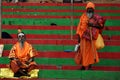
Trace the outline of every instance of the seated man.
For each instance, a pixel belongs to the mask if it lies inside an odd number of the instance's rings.
[[[31,43],[30,45],[27,41],[26,43],[26,38],[24,33],[23,32],[19,32],[17,36],[18,36],[18,41],[12,48],[10,52],[9,57],[11,61],[10,62],[10,67],[11,69],[14,73],[14,77],[27,76],[31,76],[27,73],[30,72],[32,70],[37,68],[37,66],[35,62],[34,63],[34,58],[36,54],[36,52],[31,45]]]

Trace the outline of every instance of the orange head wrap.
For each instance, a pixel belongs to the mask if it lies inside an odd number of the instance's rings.
[[[86,8],[86,9],[91,8],[95,9],[95,4],[91,2],[88,2]]]

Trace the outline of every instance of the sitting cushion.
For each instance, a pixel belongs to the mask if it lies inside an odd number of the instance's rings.
[[[0,78],[15,78],[14,75],[14,74],[10,68],[0,68],[0,72],[1,70],[0,74]],[[25,76],[21,76],[21,78],[38,78],[38,75],[39,69],[33,69],[35,70],[31,70],[28,74],[30,74],[30,77]]]

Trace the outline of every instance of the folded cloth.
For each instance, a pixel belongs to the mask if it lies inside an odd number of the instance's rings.
[[[0,57],[2,57],[3,50],[4,46],[4,44],[0,44]]]
[[[13,71],[9,68],[0,68],[0,78],[15,78],[14,75]],[[30,77],[26,76],[21,76],[21,78],[38,78],[38,75],[39,69],[33,69],[35,70],[31,70],[28,74],[30,74]]]
[[[92,33],[92,39],[96,40],[98,36],[99,32],[100,31],[96,28],[92,27],[91,30],[91,34],[90,32],[90,28],[87,28],[85,32],[84,32],[82,37],[88,39],[86,40],[91,40],[91,36],[90,36]]]
[[[14,74],[10,68],[0,68],[0,78],[13,78],[14,76]]]
[[[74,50],[76,52],[77,52],[80,46],[80,42],[79,44],[76,44]]]

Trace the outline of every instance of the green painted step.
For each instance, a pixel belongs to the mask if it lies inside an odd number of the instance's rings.
[[[49,24],[54,23],[59,26],[70,26],[71,24],[71,19],[69,18],[62,18],[64,19],[60,18],[58,19],[56,18],[57,19],[53,18],[52,19],[50,18],[43,18],[37,19],[33,18],[27,19],[23,19],[19,18],[21,19],[15,18],[3,18],[2,20],[2,24],[9,25],[44,25],[42,26],[47,25],[51,25]],[[120,20],[107,20],[105,24],[105,26],[120,26]],[[73,25],[76,26],[78,25],[79,21],[79,19],[74,19],[73,21]]]
[[[57,66],[64,65],[76,65],[76,63],[75,63],[73,58],[36,58],[35,61],[36,59],[36,63],[40,64],[53,65],[59,65]],[[120,66],[120,60],[106,59],[100,59],[100,62],[96,64],[93,65],[97,66]]]
[[[24,25],[22,24],[27,25],[50,25],[52,23],[56,23],[58,25],[65,25],[63,26],[68,25],[70,26],[71,24],[70,23],[70,19],[69,18],[65,19],[41,19],[43,18],[39,19],[19,19],[13,18],[15,19],[9,18],[5,18],[7,19],[3,18],[2,20],[2,24],[7,24],[8,26],[11,22],[12,25]]]
[[[61,35],[65,35],[70,34],[70,30],[22,30],[24,33],[28,34],[55,34],[58,35],[56,34]],[[7,32],[10,34],[16,34],[17,32],[17,30],[11,30],[7,29],[6,31],[6,29],[2,29],[2,31]],[[32,32],[33,33],[31,33],[31,32]],[[75,33],[75,32],[74,31],[74,33]],[[52,36],[51,35],[51,37],[52,37]]]
[[[67,12],[2,12],[2,15],[46,15],[44,16],[48,15],[59,16],[69,16],[73,13]],[[80,13],[74,13],[74,15],[75,15],[78,16],[76,15],[80,16],[82,14]],[[117,15],[116,13],[115,15]]]
[[[58,80],[74,80],[72,79],[77,80],[94,80],[92,79],[97,80],[119,80],[120,78],[119,79],[120,72],[114,71],[92,71],[88,70],[86,71],[74,70],[70,71],[72,70],[39,70],[38,76],[37,80],[40,79],[41,80],[41,77],[43,79],[44,78],[46,80],[55,80],[53,79]]]
[[[74,62],[74,58],[35,58],[35,62],[38,64],[47,65],[55,65],[59,66],[66,65],[70,65],[74,66],[77,64]],[[94,66],[120,66],[120,59],[116,60],[117,59],[100,59],[100,62],[93,65]],[[0,57],[0,64],[9,64],[10,60],[6,57]]]
[[[39,73],[39,78],[55,78],[59,79],[60,78],[66,80],[74,80],[72,79],[77,80],[120,80],[120,76],[119,78],[120,72],[108,71],[86,71],[72,70],[73,71],[67,70],[40,70]]]
[[[72,15],[72,13],[68,12],[2,12],[2,15],[46,15],[59,16],[68,16]],[[99,15],[104,16],[120,16],[120,13],[98,13]],[[74,16],[81,16],[83,14],[80,12],[77,12],[73,13]]]
[[[27,30],[29,29],[25,30],[23,29],[22,31],[27,34],[45,34],[54,35],[54,34],[57,35],[70,35],[71,34],[71,30]],[[111,36],[115,36],[115,35],[119,36],[120,35],[120,31],[114,31],[108,30],[104,30],[102,34],[105,35],[107,35],[111,37]],[[15,30],[3,29],[1,30],[4,32],[6,32],[10,34],[16,34],[17,32],[17,30],[13,29]],[[73,34],[75,35],[76,34],[76,30],[73,30]],[[31,32],[32,32],[33,33],[31,33]],[[52,36],[51,37],[52,39]]]
[[[37,44],[39,45],[33,45],[33,46],[36,50],[43,51],[62,51],[70,49],[68,50],[74,50],[74,46],[70,46],[58,45],[43,45]],[[4,50],[10,50],[12,47],[12,45],[10,44],[6,44],[4,48]]]
[[[69,6],[63,6],[65,7],[61,6],[2,6],[2,8],[13,8],[17,9],[21,8],[28,9],[56,9],[61,10],[66,9],[64,10],[68,9],[67,10],[72,8]],[[110,6],[112,7],[106,6],[107,7],[103,6],[96,6],[96,10],[120,10],[120,7],[114,6]],[[85,10],[85,7],[83,6],[74,6],[74,10]]]
[[[32,46],[34,47],[34,48],[39,51],[63,51],[67,50],[74,51],[74,45],[61,45],[63,44],[59,45],[45,45],[37,44]],[[103,49],[99,50],[99,52],[120,52],[120,46],[105,46]],[[5,44],[4,49],[5,50],[10,50],[12,48],[12,44]]]

